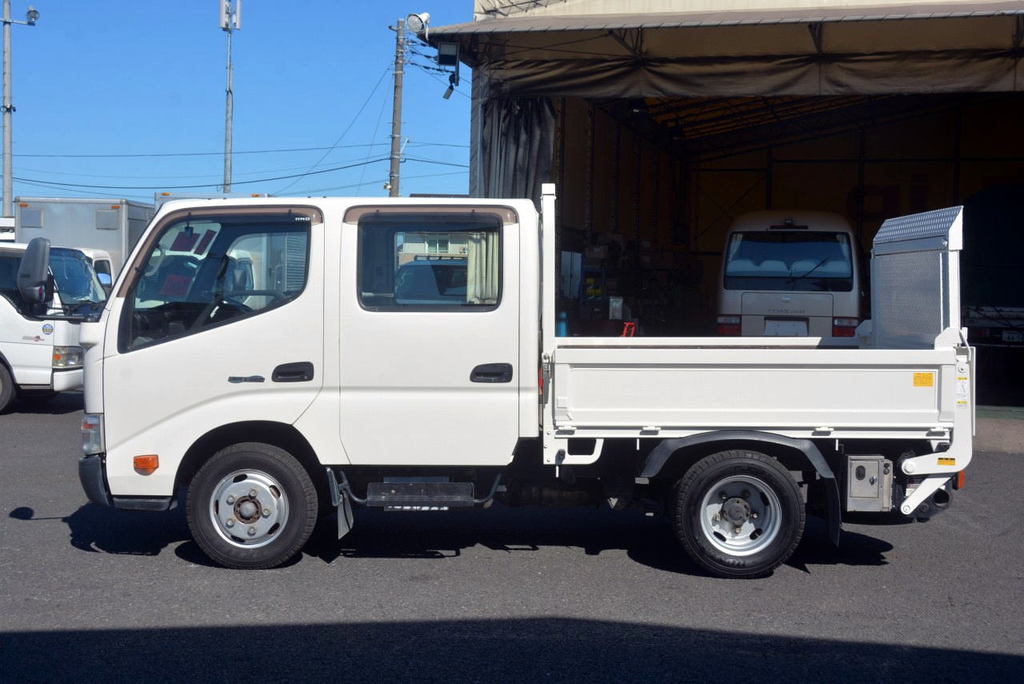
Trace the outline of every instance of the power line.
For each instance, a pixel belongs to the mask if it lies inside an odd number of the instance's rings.
[[[211,187],[219,187],[221,183],[214,183],[179,185],[137,185],[129,186],[86,184],[18,177],[13,178],[20,182],[48,187],[65,188],[80,188],[92,190],[164,190],[195,189]],[[379,157],[375,159],[351,163],[326,169],[266,178],[239,181],[232,184],[251,184],[294,179],[364,166],[388,160],[390,157]],[[405,157],[405,161],[463,168],[470,168],[465,164],[414,157]]]
[[[157,153],[96,154],[51,154],[15,153],[14,157],[31,158],[56,158],[73,159],[77,158],[90,159],[108,158],[112,159],[125,158],[157,158],[180,157],[223,156],[223,151],[215,152],[191,152]],[[240,151],[234,151],[232,155],[246,155],[288,153],[318,151],[337,149],[376,147],[388,146],[390,143],[365,143],[361,144],[337,145],[330,146],[286,148]],[[435,147],[448,147],[469,148],[469,145],[452,143],[428,142],[414,142],[410,146]]]
[[[219,187],[221,183],[194,184],[171,186],[112,186],[70,183],[15,177],[20,182],[43,184],[60,187],[100,189],[137,190],[160,190],[193,189],[212,187]],[[384,157],[365,162],[359,162],[320,170],[282,176],[251,180],[241,181],[232,184],[251,184],[298,178],[332,172],[362,166],[368,163],[374,163],[388,159]]]
[[[357,111],[349,123],[334,142],[309,169],[310,172],[317,168],[324,160],[337,146],[354,125],[389,72],[389,68],[385,68],[380,77],[371,90],[369,94]],[[278,194],[282,193],[296,183],[295,180],[281,188],[274,194]]]

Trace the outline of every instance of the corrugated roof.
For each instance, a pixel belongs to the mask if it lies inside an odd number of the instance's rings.
[[[844,22],[982,17],[1008,15],[1024,15],[1024,0],[1005,0],[1001,2],[919,3],[871,8],[823,8],[790,10],[665,13],[617,14],[578,16],[523,16],[487,19],[429,29],[432,41],[442,37],[475,34],[576,31],[649,28],[719,27],[728,26]]]

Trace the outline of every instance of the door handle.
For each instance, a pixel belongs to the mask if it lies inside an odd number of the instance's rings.
[[[470,382],[483,383],[510,383],[513,377],[513,366],[508,363],[490,363],[479,365],[473,368],[470,377]]]
[[[296,362],[278,365],[273,371],[272,376],[272,382],[307,382],[313,380],[314,376],[314,367],[312,363],[308,362]]]

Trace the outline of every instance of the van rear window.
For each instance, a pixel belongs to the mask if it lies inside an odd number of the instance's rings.
[[[853,284],[853,266],[850,241],[845,233],[806,231],[750,231],[732,233],[726,253],[725,278],[724,287],[729,290],[851,291]]]

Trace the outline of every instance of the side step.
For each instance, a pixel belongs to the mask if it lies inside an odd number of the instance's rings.
[[[382,507],[389,510],[446,510],[450,508],[472,507],[477,503],[474,497],[474,484],[470,482],[418,482],[368,482],[365,506]]]

